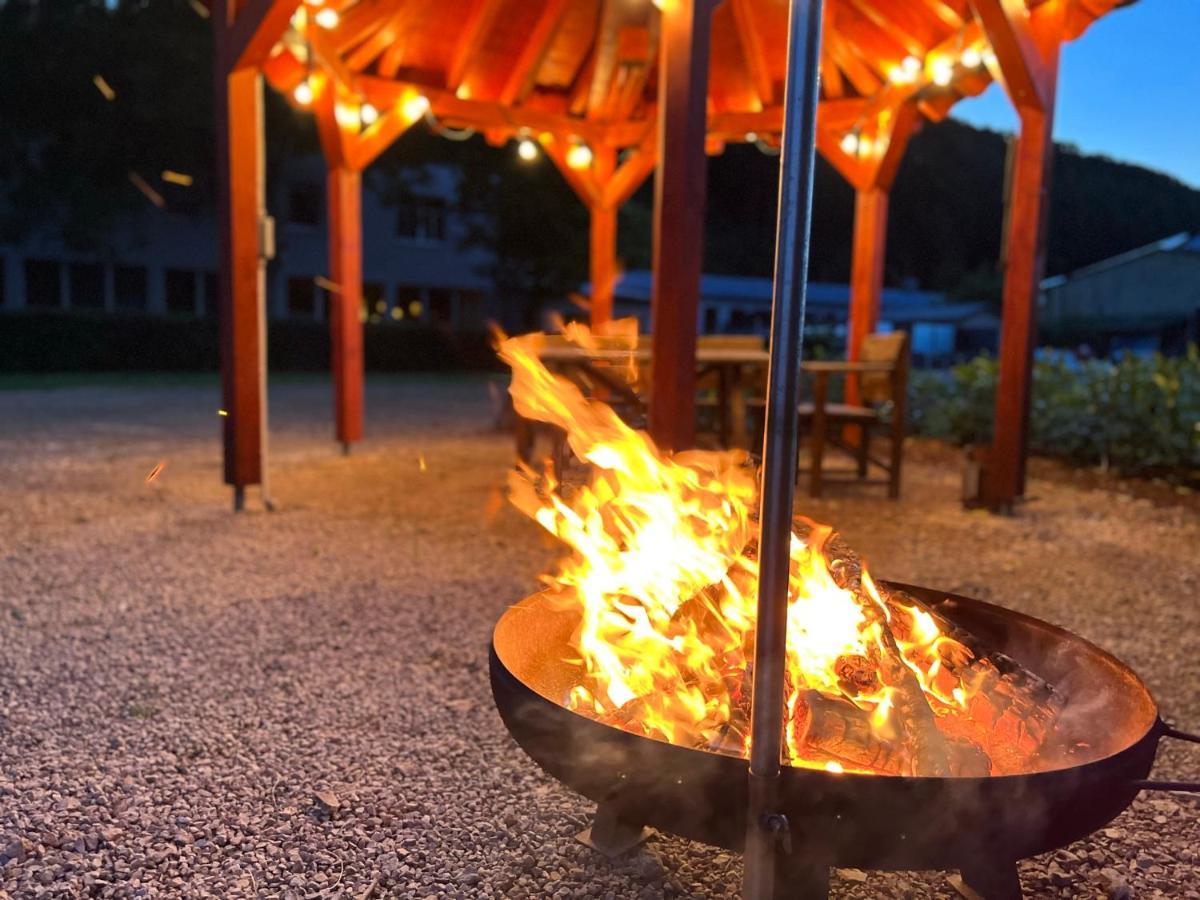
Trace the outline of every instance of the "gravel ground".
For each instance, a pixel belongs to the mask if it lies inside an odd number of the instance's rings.
[[[220,478],[216,383],[0,392],[0,830],[0,897],[141,896],[557,897],[732,896],[738,889],[741,861],[734,855],[661,835],[617,863],[598,858],[572,838],[588,819],[590,806],[541,773],[512,743],[492,708],[485,672],[490,628],[503,607],[531,590],[554,549],[501,500],[498,489],[511,456],[507,437],[486,431],[491,403],[478,379],[374,380],[369,386],[370,438],[352,458],[339,456],[329,434],[328,387],[320,382],[288,382],[272,392],[272,487],[279,511],[232,516]],[[955,467],[917,461],[908,470],[905,501],[891,505],[865,490],[802,506],[816,518],[834,522],[884,576],[981,596],[1064,624],[1129,660],[1180,724],[1200,728],[1200,525],[1194,512],[1048,481],[1030,482],[1031,503],[1014,519],[962,512]],[[1063,851],[1021,864],[1027,897],[1200,897],[1200,809],[1193,798],[1145,794],[1108,829]],[[945,873],[843,874],[835,877],[835,897],[957,897]],[[1166,745],[1155,773],[1161,777],[1200,778],[1200,751]],[[152,484],[145,477],[162,460],[166,466]]]

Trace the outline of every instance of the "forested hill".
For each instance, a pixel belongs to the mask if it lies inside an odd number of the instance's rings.
[[[927,125],[912,139],[895,184],[890,207],[887,276],[891,284],[911,277],[921,286],[978,295],[992,294],[1000,282],[994,271],[1000,248],[1007,137],[952,120]],[[1200,192],[1166,175],[1059,145],[1054,160],[1047,274],[1062,273],[1183,230],[1200,230]],[[714,272],[771,274],[777,162],[752,148],[739,146],[710,161],[709,223],[706,268]],[[819,280],[842,281],[848,278],[853,192],[829,165],[817,159],[811,277]]]

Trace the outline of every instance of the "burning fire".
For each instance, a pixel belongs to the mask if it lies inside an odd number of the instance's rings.
[[[591,466],[587,483],[569,487],[524,466],[510,477],[510,500],[572,551],[544,580],[553,594],[579,611],[581,620],[573,639],[583,675],[564,702],[573,710],[646,737],[742,756],[748,755],[750,685],[757,592],[757,473],[742,450],[667,453],[571,381],[548,370],[538,356],[545,336],[536,333],[502,340],[499,354],[513,368],[511,395],[517,415],[561,428],[574,455]],[[1027,768],[1045,738],[1056,711],[1052,688],[1031,674],[985,657],[949,624],[907,596],[882,592],[850,550],[838,548],[831,528],[800,520],[793,531],[788,606],[785,762],[797,766],[894,774],[982,774]],[[571,325],[566,336],[583,347],[595,347],[595,339],[584,327]],[[623,328],[625,346],[636,344],[634,332]]]

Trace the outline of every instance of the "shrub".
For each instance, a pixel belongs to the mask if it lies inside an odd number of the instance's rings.
[[[1140,357],[1127,354],[1115,360],[1077,361],[1065,354],[1043,353],[1035,364],[1030,427],[1030,450],[1040,454],[1058,457],[1074,463],[1112,467],[1125,474],[1167,474],[1195,478],[1200,472],[1200,351],[1194,345],[1180,357]],[[916,433],[964,444],[990,442],[998,366],[991,357],[978,357],[947,372],[915,372],[911,388],[911,426]]]

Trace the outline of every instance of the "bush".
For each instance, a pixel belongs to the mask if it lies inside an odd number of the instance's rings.
[[[33,312],[0,314],[0,373],[106,371],[213,371],[219,367],[219,334],[216,320],[163,316]],[[389,324],[364,325],[364,357],[368,371],[402,371],[497,368],[498,364],[486,333],[448,333],[428,325]],[[267,323],[269,366],[276,371],[328,371],[330,362],[329,326],[316,322],[281,320]]]
[[[1030,428],[1030,450],[1036,453],[1061,458],[1073,463],[1111,467],[1125,474],[1167,474],[1195,478],[1200,472],[1200,352],[1193,344],[1185,355],[1177,357],[1125,355],[1114,361],[1077,361],[1065,354],[1045,354],[1035,363]],[[947,372],[915,372],[911,387],[911,426],[916,433],[962,444],[990,442],[998,366],[991,357],[978,357]]]

